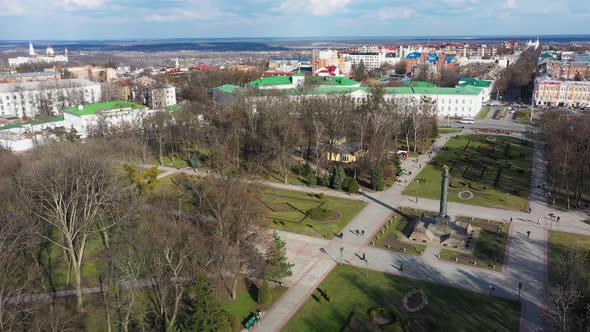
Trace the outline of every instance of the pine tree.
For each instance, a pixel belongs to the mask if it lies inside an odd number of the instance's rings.
[[[381,191],[383,190],[385,185],[384,180],[383,172],[381,168],[377,167],[373,170],[372,174],[371,183],[372,189],[377,191]]]
[[[230,330],[227,313],[223,309],[223,307],[206,277],[200,275],[196,281],[192,294],[183,299],[184,306],[184,310],[180,313],[177,324],[180,330],[187,331],[203,331],[205,332],[226,331]]]
[[[333,168],[331,180],[331,187],[334,189],[341,189],[346,176],[344,169],[340,166]]]
[[[356,193],[360,190],[359,185],[356,179],[352,178],[349,183],[347,188],[347,192],[352,193]]]
[[[267,304],[271,302],[272,300],[272,295],[270,287],[267,280],[264,280],[264,281],[261,287],[259,288],[258,293],[258,299],[257,299],[259,304]]]
[[[285,241],[281,239],[276,230],[273,234],[272,246],[269,251],[268,257],[267,259],[268,263],[268,267],[265,276],[267,279],[280,280],[284,278],[292,275],[292,267],[295,266],[287,261],[287,254],[286,245]]]

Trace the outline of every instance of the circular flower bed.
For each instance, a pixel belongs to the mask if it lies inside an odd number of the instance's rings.
[[[490,142],[494,143],[498,140],[494,137],[489,137],[485,139],[489,142]]]
[[[460,191],[462,192],[458,193],[459,198],[463,199],[461,200],[466,200],[470,199],[474,197],[474,195],[471,191],[467,190],[463,191]]]
[[[417,312],[423,309],[428,303],[428,299],[425,293],[422,289],[415,289],[405,294],[402,300],[403,306],[406,311],[412,313]]]

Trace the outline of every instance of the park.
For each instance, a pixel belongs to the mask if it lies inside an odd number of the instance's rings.
[[[528,198],[531,173],[532,151],[532,145],[527,141],[511,137],[484,135],[462,135],[450,137],[445,145],[430,163],[417,166],[424,166],[414,181],[405,189],[404,194],[408,196],[421,197],[437,200],[440,196],[439,176],[444,164],[449,166],[451,177],[449,192],[449,201],[458,203],[513,210],[528,211]]]

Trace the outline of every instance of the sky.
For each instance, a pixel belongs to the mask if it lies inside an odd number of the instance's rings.
[[[586,22],[590,22],[590,1],[586,0],[335,0],[161,0],[157,1],[139,0],[0,0],[0,40],[26,40],[49,39],[79,40],[94,39],[258,37],[429,36],[447,36],[589,34],[590,30]]]

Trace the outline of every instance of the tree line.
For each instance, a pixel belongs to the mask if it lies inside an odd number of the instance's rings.
[[[235,300],[238,281],[246,276],[260,280],[279,280],[290,274],[291,265],[287,263],[284,242],[276,235],[269,234],[261,228],[267,216],[265,211],[256,198],[259,188],[233,178],[212,178],[197,180],[186,177],[175,177],[175,191],[154,191],[140,185],[121,170],[123,162],[136,162],[136,152],[129,149],[133,145],[117,140],[96,139],[85,142],[65,142],[44,145],[25,155],[15,155],[7,151],[0,151],[0,301],[0,330],[54,330],[83,329],[88,305],[85,287],[100,287],[100,292],[93,298],[102,312],[103,321],[108,330],[178,330],[227,331],[240,329],[240,319],[229,315],[224,311],[220,299],[224,293]],[[75,303],[55,296],[62,283],[75,290]],[[89,260],[98,267],[94,273],[99,284],[86,284]],[[49,293],[49,305],[29,295],[38,293]]]

